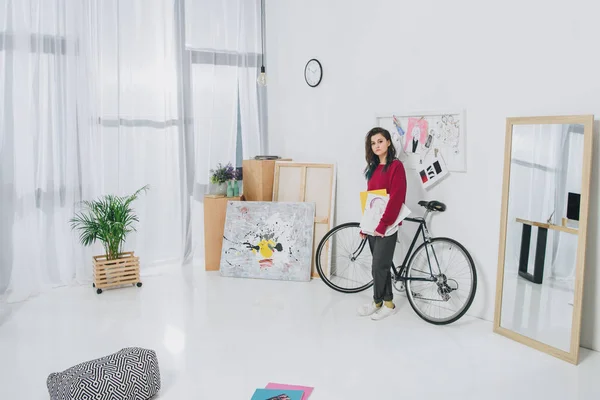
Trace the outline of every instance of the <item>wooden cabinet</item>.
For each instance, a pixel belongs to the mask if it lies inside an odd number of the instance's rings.
[[[220,268],[220,259],[221,255],[227,204],[230,201],[243,201],[243,197],[217,197],[208,195],[204,197],[204,219],[205,265],[205,270],[210,271],[218,271]]]
[[[244,196],[247,201],[272,201],[275,164],[276,161],[291,161],[291,159],[267,160],[261,160],[250,159],[246,160],[243,160],[243,191]]]

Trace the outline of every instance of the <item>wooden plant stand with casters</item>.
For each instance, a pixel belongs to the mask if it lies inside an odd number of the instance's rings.
[[[94,270],[94,281],[93,285],[96,289],[97,294],[101,294],[104,289],[113,288],[128,284],[132,284],[141,287],[139,264],[139,257],[135,256],[133,252],[118,253],[118,259],[108,260],[106,255],[93,256]]]

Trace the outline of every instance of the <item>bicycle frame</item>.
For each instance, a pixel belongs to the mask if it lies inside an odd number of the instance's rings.
[[[427,228],[426,219],[430,211],[428,209],[422,217],[406,217],[403,221],[416,223],[420,224],[415,234],[403,261],[398,270],[393,263],[391,267],[394,272],[395,280],[400,281],[426,281],[435,282],[437,279],[434,274],[431,267],[431,259],[428,247],[425,247],[428,260],[428,262],[430,277],[426,278],[408,278],[403,274],[406,269],[416,243],[419,236],[422,236],[424,243],[431,243],[431,237]],[[353,256],[355,259],[363,250],[367,241],[365,238]],[[433,255],[439,267],[439,263],[436,255],[432,248]]]
[[[431,237],[427,228],[426,219],[430,211],[428,209],[422,217],[406,217],[403,221],[411,222],[420,224],[414,236],[404,259],[398,270],[393,263],[391,267],[394,272],[395,281],[421,281],[436,282],[437,278],[432,271],[431,262],[431,257],[427,245],[425,248],[428,260],[428,262],[430,277],[426,278],[409,278],[403,275],[403,274],[406,269],[416,243],[419,236],[422,236],[424,243],[431,243]],[[364,248],[368,239],[364,239],[359,247],[353,254],[353,259],[356,259],[360,254]],[[433,256],[439,268],[439,262],[434,250],[432,249]]]
[[[412,255],[418,238],[421,236],[425,243],[430,243],[431,239],[425,219],[429,211],[427,211],[423,217],[418,217],[412,218],[408,217],[404,219],[404,221],[418,223],[419,225],[403,261],[398,270],[392,263],[392,270],[394,271],[395,279],[401,281],[427,281],[434,282],[438,279],[434,276],[431,266],[431,261],[429,251],[427,247],[425,247],[428,261],[430,277],[424,278],[409,278],[404,276],[404,272]],[[437,262],[437,256],[434,255]]]

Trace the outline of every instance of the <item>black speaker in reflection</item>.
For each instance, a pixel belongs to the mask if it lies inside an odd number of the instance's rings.
[[[568,196],[567,205],[567,210],[566,217],[571,220],[579,221],[580,205],[580,194],[568,192]]]

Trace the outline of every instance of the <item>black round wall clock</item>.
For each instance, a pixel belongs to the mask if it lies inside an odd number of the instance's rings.
[[[307,62],[305,67],[304,74],[305,80],[307,84],[311,87],[315,87],[319,85],[322,79],[323,71],[321,63],[316,59],[312,59]]]

